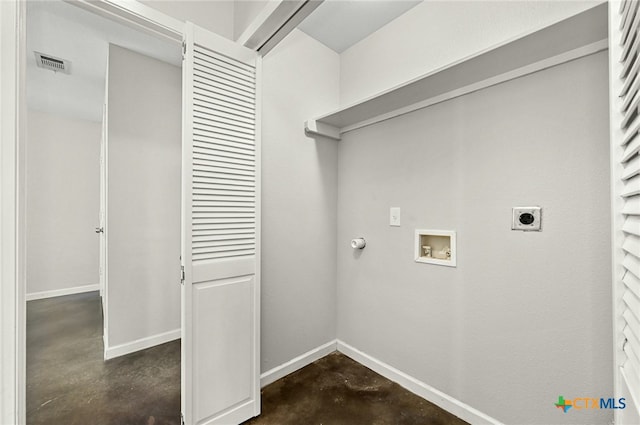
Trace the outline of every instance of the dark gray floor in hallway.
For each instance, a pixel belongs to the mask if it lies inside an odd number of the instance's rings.
[[[27,302],[27,425],[89,425],[178,425],[180,408],[180,340],[107,361],[103,361],[102,320],[100,298],[97,292]]]
[[[180,342],[176,341],[104,362],[103,357],[101,301],[96,292],[27,302],[27,425],[178,425],[180,406]],[[248,421],[246,425],[464,425],[463,421],[341,354],[334,353],[262,389],[262,416]]]
[[[467,423],[347,357],[337,352],[325,357],[273,383],[262,390],[262,415],[249,421],[243,425],[463,425]]]

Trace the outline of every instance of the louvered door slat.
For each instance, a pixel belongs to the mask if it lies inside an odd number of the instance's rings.
[[[640,344],[637,343],[640,342],[640,336],[637,331],[637,329],[640,329],[640,321],[637,317],[632,314],[632,310],[626,309],[623,315],[626,321],[629,325],[629,329],[632,335],[634,336],[637,346],[640,347]],[[637,352],[640,353],[640,351]]]
[[[235,163],[230,163],[224,160],[215,160],[217,159],[208,160],[198,159],[194,158],[194,167],[215,167],[228,169],[241,170],[247,170],[245,171],[255,172],[255,167],[252,165],[242,165]]]
[[[255,176],[255,171],[251,169],[245,169],[235,168],[226,166],[203,164],[198,164],[194,163],[194,171],[207,171],[223,173],[228,173],[236,175]]]
[[[194,195],[195,193],[194,199],[198,200],[199,199],[210,201],[219,200],[216,196],[231,198],[226,200],[236,201],[235,197],[243,199],[237,199],[238,202],[249,202],[243,198],[247,198],[249,200],[254,197],[254,193],[255,191],[253,187],[231,186],[219,184],[211,184],[207,185],[194,185]]]
[[[251,81],[251,78],[247,78],[232,72],[225,68],[207,61],[202,61],[200,60],[194,64],[194,75],[198,75],[202,76],[206,74],[206,78],[210,78],[214,76],[224,81],[233,83],[250,91],[255,92],[255,89]]]
[[[627,307],[624,313],[625,319],[631,327],[631,333],[635,336],[637,347],[640,347],[640,344],[637,344],[640,340],[640,335],[637,334],[637,326],[640,325],[640,299],[632,297],[634,296],[628,291],[622,299]],[[640,349],[636,352],[640,355]]]
[[[232,226],[228,225],[214,224],[200,223],[198,224],[193,224],[193,229],[199,232],[203,232],[203,234],[212,231],[238,231],[239,234],[241,230],[242,231],[251,231],[252,234],[255,229],[255,223],[239,223]]]
[[[640,61],[636,60],[633,64],[630,69],[629,72],[630,77],[626,79],[622,87],[620,94],[621,97],[626,95],[630,88],[633,83],[637,77],[639,66],[640,68]]]
[[[623,44],[623,49],[619,61],[623,63],[633,57],[636,52],[636,48],[633,46],[638,43],[637,32],[631,32]]]
[[[248,196],[243,196],[232,194],[233,195],[217,194],[212,194],[204,190],[194,190],[194,195],[201,196],[209,196],[212,201],[223,203],[241,203],[250,204],[254,203],[254,195]]]
[[[627,130],[624,136],[621,140],[621,145],[623,146],[629,143],[632,139],[636,137],[640,128],[640,116],[636,116],[629,125]]]
[[[621,161],[623,162],[627,162],[629,160],[640,151],[640,137],[635,137],[637,138],[632,139],[625,147]]]
[[[194,59],[195,62],[202,61],[210,61],[228,69],[234,75],[242,76],[255,85],[255,68],[251,66],[235,60],[227,56],[218,54],[210,50],[201,48],[196,45]]]
[[[623,17],[622,24],[622,35],[620,39],[620,45],[624,45],[628,38],[632,33],[637,32],[638,19],[637,9],[638,11],[638,2],[634,1],[630,7],[627,10]]]
[[[640,343],[637,339],[635,335],[631,332],[630,325],[626,325],[622,332],[626,339],[626,342],[623,350],[627,356],[628,360],[626,366],[635,376],[640,376],[640,370],[637,368],[640,363]]]
[[[194,130],[201,133],[205,137],[211,137],[220,140],[226,140],[239,143],[247,141],[251,141],[254,137],[253,133],[250,132],[237,126],[230,125],[220,122],[211,122],[208,120],[197,118],[194,121]]]
[[[208,109],[201,108],[196,111],[198,112],[194,112],[194,117],[201,119],[214,119],[219,120],[219,122],[231,125],[235,125],[241,128],[249,129],[253,131],[255,127],[253,123],[249,119],[245,119],[238,116],[234,116],[233,114],[228,114],[224,111]]]
[[[621,125],[622,129],[627,129],[632,121],[638,114],[638,105],[640,101],[640,97],[636,96],[632,102],[630,106],[624,114],[624,116]]]
[[[255,128],[248,126],[244,126],[235,121],[233,122],[213,116],[203,116],[199,114],[194,114],[194,123],[208,127],[218,128],[232,135],[239,134],[244,137],[248,136],[252,139],[255,134]]]
[[[640,174],[640,156],[635,156],[624,164],[621,176],[622,180],[627,180],[631,178],[636,175]]]
[[[240,137],[234,136],[220,132],[216,132],[215,128],[209,127],[211,128],[198,128],[194,129],[194,136],[203,142],[209,142],[218,143],[223,142],[228,145],[251,150],[256,150],[252,142],[252,137],[247,138],[243,136]]]
[[[640,86],[640,79],[634,77],[634,81],[625,97],[621,109],[622,112],[626,112],[629,108],[636,97],[638,93],[638,89]],[[629,125],[632,126],[633,122]]]
[[[212,241],[213,242],[223,241],[244,240],[249,240],[253,239],[249,233],[235,232],[226,234],[222,233],[207,233],[194,237],[194,242]]]
[[[254,124],[251,119],[249,114],[242,115],[230,110],[224,109],[220,106],[214,109],[212,104],[207,105],[201,104],[196,104],[194,107],[194,116],[204,117],[208,117],[210,116],[221,120],[221,122],[225,122],[234,123],[243,128],[255,128]]]
[[[199,119],[194,121],[194,135],[219,141],[229,141],[231,142],[249,144],[253,140],[254,136],[238,130],[232,131],[222,128],[220,124],[216,123],[204,123]]]
[[[226,239],[241,238],[249,238],[253,231],[253,228],[246,229],[237,228],[233,229],[218,229],[202,230],[200,235],[195,240],[207,238],[213,238],[210,240],[216,240],[216,238]]]
[[[622,262],[623,266],[625,267],[628,272],[632,273],[635,277],[640,279],[640,262],[636,256],[627,254],[624,258]]]
[[[252,115],[251,112],[244,108],[236,107],[232,104],[225,102],[224,99],[209,98],[205,99],[200,99],[199,96],[194,95],[193,106],[195,112],[208,113],[215,115],[221,113],[227,114],[229,116],[236,117],[243,120],[251,120]]]
[[[628,16],[629,10],[631,6],[631,2],[628,0],[623,0],[621,3],[619,11],[620,17],[619,25],[619,29],[622,29],[626,21],[626,17]]]
[[[626,273],[623,278],[623,282],[625,286],[628,290],[635,294],[637,298],[640,298],[640,278],[631,273]]]
[[[197,77],[209,80],[213,77],[217,80],[221,81],[238,89],[244,90],[255,95],[255,89],[252,85],[249,80],[242,79],[228,72],[221,68],[205,63],[196,62],[194,67],[195,71],[194,73]]]
[[[215,219],[226,218],[255,218],[256,214],[254,208],[222,208],[216,205],[201,205],[195,204],[193,207],[193,217],[213,218]]]
[[[227,102],[249,109],[253,108],[255,104],[254,96],[231,89],[230,87],[223,84],[211,84],[206,81],[200,81],[200,79],[194,80],[198,84],[195,88],[195,93],[211,98],[222,99]]]
[[[640,323],[640,299],[634,295],[631,291],[627,291],[623,296],[623,300],[626,305],[630,315],[634,318],[636,323]]]
[[[196,213],[227,214],[234,214],[241,215],[249,217],[255,217],[255,207],[250,205],[246,206],[229,206],[225,207],[217,205],[211,205],[204,203],[194,203],[193,209],[195,214]]]
[[[244,95],[248,95],[254,98],[255,94],[255,88],[241,79],[235,78],[203,63],[197,63],[196,61],[194,75],[196,80],[200,84],[217,87],[222,87],[233,92]]]
[[[194,182],[197,178],[206,181],[212,180],[214,182],[220,182],[231,181],[233,182],[238,181],[247,182],[246,184],[253,187],[255,184],[255,177],[229,173],[219,173],[208,171],[194,171]]]
[[[629,254],[627,255],[631,255],[637,258],[640,257],[640,238],[632,235],[628,235],[625,239],[623,246],[623,250]]]
[[[241,164],[251,164],[254,160],[252,156],[247,154],[239,154],[225,151],[221,150],[217,150],[209,147],[204,144],[200,144],[200,145],[194,148],[194,157],[196,156],[204,158],[208,157],[212,159],[216,159],[217,158],[229,160],[242,161]]]
[[[626,215],[640,215],[640,197],[636,196],[633,197],[628,199],[625,203],[623,207],[621,212]]]
[[[626,181],[622,190],[621,197],[626,198],[640,194],[640,176],[636,176]]]
[[[620,78],[628,78],[629,72],[632,68],[637,58],[638,45],[640,41],[640,37],[636,36],[630,37],[625,45],[625,49],[627,52],[627,54],[623,54],[624,59],[620,59],[623,63],[623,67],[620,74]]]
[[[248,157],[252,157],[255,155],[254,150],[251,146],[226,141],[220,138],[214,139],[206,139],[196,135],[195,139],[199,142],[204,149],[212,149],[219,150],[231,153],[235,153],[241,155],[247,155]]]
[[[196,110],[201,107],[206,109],[209,108],[213,109],[220,108],[230,113],[235,113],[245,117],[251,117],[251,107],[246,105],[240,104],[231,98],[227,98],[219,94],[202,90],[196,90],[194,93],[194,109]]]
[[[625,219],[623,226],[623,230],[625,233],[632,234],[638,236],[640,236],[640,217],[632,216],[630,216]]]
[[[233,258],[237,258],[251,256],[255,255],[255,250],[242,250],[238,251],[230,251],[214,253],[194,253],[192,257],[194,261],[205,261],[213,256],[220,260]]]
[[[254,161],[250,160],[246,160],[233,157],[218,155],[213,155],[207,151],[203,153],[194,153],[193,156],[194,162],[198,161],[202,163],[223,163],[233,165],[250,166],[254,167]]]
[[[231,99],[251,105],[255,104],[255,98],[253,92],[249,92],[242,89],[238,89],[234,85],[224,82],[219,81],[215,82],[211,78],[199,77],[197,73],[195,81],[198,85],[198,89],[212,93],[219,94],[223,96],[227,96]]]

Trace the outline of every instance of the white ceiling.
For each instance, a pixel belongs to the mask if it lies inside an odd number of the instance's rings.
[[[340,53],[368,36],[421,2],[422,0],[415,1],[397,0],[326,0],[297,27],[310,36],[314,38],[333,50]]]
[[[93,121],[101,121],[106,85],[105,78],[109,43],[115,44],[177,66],[181,64],[181,50],[179,45],[159,39],[114,22],[59,0],[27,1],[27,67],[26,78],[28,107],[38,110]],[[69,60],[71,64],[71,75],[55,72],[36,67],[34,51]]]
[[[157,38],[101,17],[60,0],[27,1],[27,105],[33,109],[98,122],[102,120],[102,107],[105,96],[107,56],[109,42],[177,66],[181,64],[180,46],[171,42]],[[300,25],[300,29],[337,52],[342,52],[421,2],[419,1],[393,0],[326,0]],[[71,71],[70,75],[37,68],[34,51],[71,61]]]

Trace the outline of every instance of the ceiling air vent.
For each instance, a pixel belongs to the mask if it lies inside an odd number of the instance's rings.
[[[62,59],[49,55],[37,52],[33,52],[35,53],[37,66],[41,68],[51,70],[55,72],[61,72],[66,74],[70,74],[70,61]]]

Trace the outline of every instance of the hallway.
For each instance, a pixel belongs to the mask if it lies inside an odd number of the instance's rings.
[[[94,292],[27,302],[27,425],[61,424],[72,425],[178,425],[180,421],[180,340],[107,361],[103,361],[102,318],[99,293]]]

